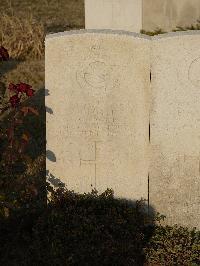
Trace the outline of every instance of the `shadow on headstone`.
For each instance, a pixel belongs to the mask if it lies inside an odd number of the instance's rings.
[[[53,110],[50,108],[46,106],[46,112],[50,114],[53,114]]]
[[[62,217],[62,219],[57,218],[55,222],[58,228],[69,228],[73,227],[73,235],[70,230],[62,239],[65,243],[59,251],[62,256],[55,258],[58,260],[61,265],[70,257],[73,256],[74,265],[123,265],[140,266],[145,265],[145,255],[144,251],[154,233],[155,227],[155,221],[156,213],[153,207],[146,203],[148,201],[143,199],[139,200],[128,200],[125,198],[116,198],[109,192],[113,190],[108,189],[100,195],[95,188],[91,193],[80,194],[68,189],[61,180],[62,178],[58,178],[51,174],[49,170],[46,170],[46,179],[57,191],[54,197],[55,203],[51,204],[58,217]],[[55,237],[57,242],[62,241],[58,233]],[[70,241],[70,252],[67,248]],[[50,255],[52,262],[55,259]]]
[[[45,89],[45,96],[49,96],[50,94],[49,95],[49,90],[47,89]]]
[[[127,201],[124,199],[115,199],[108,188],[104,193],[96,195],[95,191],[85,194],[77,194],[72,191],[61,189],[56,192],[53,201],[42,209],[28,209],[15,215],[10,219],[0,220],[0,241],[4,233],[10,230],[9,237],[5,237],[0,260],[1,265],[21,265],[25,260],[28,265],[66,265],[66,262],[70,261],[70,265],[98,265],[105,266],[109,265],[124,266],[141,266],[145,265],[145,249],[154,233],[155,228],[153,223],[148,223],[147,215],[144,209],[148,207],[138,201]],[[21,234],[25,234],[29,245],[20,245]],[[53,248],[57,252],[52,252],[52,242]],[[20,230],[20,234],[14,234]],[[5,248],[9,243],[9,249]],[[23,256],[17,256],[17,254],[23,254]]]
[[[54,153],[52,151],[48,150],[47,149],[46,154],[47,159],[53,162],[56,162],[56,157]]]
[[[46,170],[46,179],[54,188],[58,188],[65,187],[65,185],[60,179],[56,177],[52,174],[48,171],[50,170]]]

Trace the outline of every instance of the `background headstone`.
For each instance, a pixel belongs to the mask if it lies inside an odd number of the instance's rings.
[[[142,23],[142,28],[147,31],[153,31],[159,28],[165,31],[171,31],[178,26],[185,27],[197,24],[197,20],[200,20],[200,0],[143,0]]]
[[[157,209],[158,212],[167,216],[166,223],[171,224],[177,223],[187,226],[200,226],[200,124],[200,36],[199,32],[187,33],[171,34],[153,38],[152,49],[152,60],[151,64],[152,78],[151,88],[152,96],[152,102],[150,119],[151,123],[151,156],[150,179],[150,204]]]
[[[75,31],[77,32],[47,35],[45,43],[45,85],[50,95],[46,97],[46,106],[53,111],[47,114],[47,149],[55,154],[55,160],[47,160],[47,169],[53,178],[59,179],[66,184],[68,188],[81,193],[90,191],[95,187],[100,192],[113,187],[116,197],[134,199],[147,198],[148,194],[149,122],[149,81],[150,58],[149,40],[132,35],[126,35],[114,32],[88,31]]]
[[[164,31],[170,31],[174,30],[178,26],[185,27],[197,24],[200,19],[200,0],[85,0],[85,29],[107,29],[124,30],[134,32],[140,32],[142,29],[146,31],[154,31],[160,28]]]
[[[135,32],[139,32],[142,28],[142,0],[85,0],[85,29],[108,29],[123,30]]]

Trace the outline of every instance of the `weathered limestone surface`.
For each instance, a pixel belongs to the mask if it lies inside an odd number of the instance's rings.
[[[132,199],[147,198],[149,131],[149,90],[150,86],[149,81],[150,58],[149,39],[142,38],[137,35],[108,31],[78,31],[74,32],[48,35],[45,41],[45,86],[49,93],[46,97],[46,105],[51,112],[47,114],[46,130],[47,134],[47,149],[55,154],[56,162],[47,160],[47,170],[55,177],[66,183],[67,187],[81,193],[91,191],[95,186],[98,191],[102,192],[108,187],[114,189],[115,196]]]
[[[106,29],[125,30],[135,32],[139,32],[143,29],[147,31],[153,31],[159,28],[163,30],[168,32],[173,30],[178,26],[184,27],[192,25],[196,25],[198,19],[200,20],[200,0],[85,0],[85,29]]]
[[[106,29],[123,30],[135,32],[139,32],[142,28],[142,0],[85,0],[85,29]]]
[[[151,114],[150,118],[151,122],[151,156],[150,179],[150,204],[157,209],[160,213],[167,215],[166,223],[171,224],[175,223],[191,227],[195,226],[200,228],[200,44],[200,32],[188,32],[190,33],[171,34],[153,38],[152,45],[152,58],[151,62],[152,77],[151,90],[152,96]]]
[[[181,27],[189,26],[193,23],[195,25],[200,18],[200,0],[140,0],[143,1],[142,22],[142,28],[145,30],[153,31],[158,28],[160,28],[166,31],[171,31],[178,26],[183,26]]]
[[[50,174],[51,180],[60,180],[66,184],[68,188],[81,193],[90,191],[95,187],[100,193],[108,187],[114,189],[116,197],[134,199],[147,198],[148,190],[148,172],[150,178],[149,197],[151,206],[157,211],[167,216],[165,224],[178,224],[184,226],[200,228],[200,56],[200,35],[199,31],[166,34],[151,38],[144,38],[140,35],[116,31],[97,31],[88,30],[47,35],[45,42],[45,85],[49,95],[46,96],[47,118],[46,130],[47,134],[47,148],[53,156],[47,162],[47,169]],[[149,117],[151,125],[149,147]],[[151,86],[149,77],[151,70]]]

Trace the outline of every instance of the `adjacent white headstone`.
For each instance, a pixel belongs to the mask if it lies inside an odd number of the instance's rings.
[[[46,164],[51,181],[59,180],[67,185],[69,189],[81,193],[88,192],[95,187],[100,193],[109,188],[113,188],[116,197],[131,199],[148,198],[148,174],[149,176],[149,204],[157,211],[167,216],[166,224],[177,224],[190,227],[194,226],[200,228],[200,80],[200,32],[174,33],[151,38],[144,38],[140,35],[116,31],[96,30],[66,32],[47,35],[45,42],[45,86],[48,91],[45,102],[47,108],[46,127],[48,158]],[[149,143],[149,119],[150,121],[150,146]]]
[[[157,211],[167,215],[166,224],[173,224],[175,223],[187,226],[199,226],[200,216],[200,44],[200,36],[199,32],[188,32],[190,33],[171,34],[153,38],[152,51],[152,82],[151,86],[152,96],[151,121],[151,158],[150,181],[150,204],[156,207]]]
[[[85,29],[107,29],[124,30],[134,32],[140,32],[140,30],[150,31],[154,31],[161,28],[164,31],[171,31],[178,27],[186,27],[197,24],[200,19],[200,0],[183,0],[179,1],[175,0],[85,0]]]
[[[123,30],[135,32],[139,32],[142,28],[142,0],[85,0],[85,29],[106,29]]]
[[[144,2],[143,3],[143,9],[142,13],[143,15],[142,19],[143,23],[143,29],[147,31],[153,31],[159,28],[165,31],[170,31],[174,30],[177,26],[184,27],[188,27],[192,25],[196,25],[200,17],[200,0],[140,0]]]
[[[131,34],[127,35],[108,31],[77,31],[75,32],[47,35],[45,43],[46,47],[45,54],[45,86],[49,93],[46,99],[46,105],[53,114],[47,113],[47,147],[55,156],[55,162],[47,159],[47,169],[52,177],[59,179],[66,184],[68,188],[82,193],[90,191],[94,188],[101,192],[108,188],[114,188],[115,196],[131,199],[148,198],[148,174],[149,122],[149,85],[150,53],[149,40]]]

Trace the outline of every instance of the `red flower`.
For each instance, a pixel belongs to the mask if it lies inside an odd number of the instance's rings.
[[[26,93],[27,96],[30,97],[34,95],[34,90],[30,88],[32,88],[33,87],[25,83],[20,82],[22,83],[18,84],[17,83],[17,88],[18,92],[25,93]]]
[[[27,96],[30,97],[34,95],[34,90],[30,88],[32,88],[33,87],[25,83],[20,82],[20,84],[13,85],[15,84],[11,83],[10,82],[8,89],[11,91],[13,91],[17,93],[17,94],[20,93],[26,93]]]
[[[31,88],[31,86],[25,83],[20,82],[22,83],[18,84],[17,83],[17,88],[18,92],[25,93],[26,93],[27,90]]]
[[[26,95],[29,97],[33,96],[34,94],[34,90],[30,88],[29,87],[26,91]]]
[[[12,107],[16,107],[20,102],[20,97],[19,99],[18,94],[11,96],[9,102],[11,103]]]
[[[6,49],[2,46],[0,46],[0,61],[7,61],[9,59],[9,55],[7,49]]]

